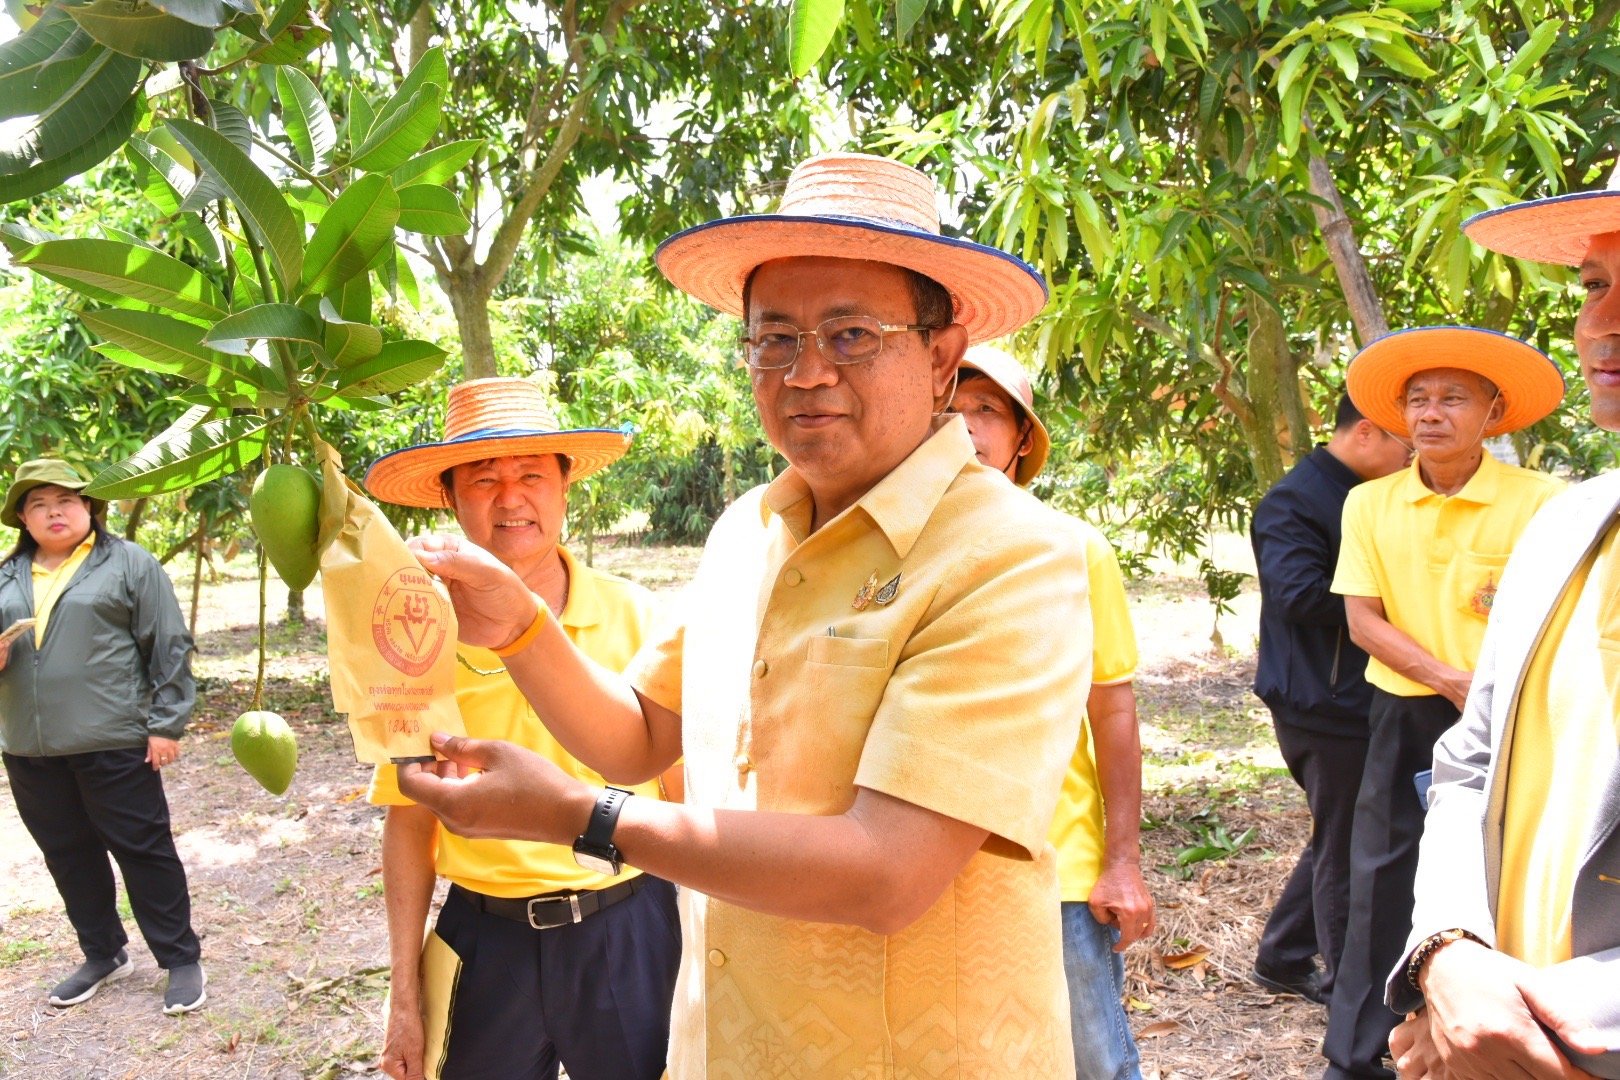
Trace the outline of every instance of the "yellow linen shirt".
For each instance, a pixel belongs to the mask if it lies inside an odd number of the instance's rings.
[[[94,546],[96,535],[93,529],[65,560],[54,569],[44,569],[36,562],[31,564],[36,623],[32,629],[35,648],[41,647],[50,615],[63,590],[86,560]]]
[[[1509,753],[1497,922],[1497,948],[1538,968],[1572,959],[1571,908],[1577,873],[1587,844],[1593,805],[1613,769],[1620,740],[1620,526],[1612,526],[1595,552],[1571,580],[1545,629],[1528,668],[1519,697]]]
[[[1423,485],[1417,461],[1403,471],[1356,485],[1350,492],[1343,511],[1343,539],[1331,591],[1342,595],[1380,598],[1387,620],[1441,662],[1464,671],[1474,670],[1497,584],[1515,542],[1536,510],[1563,488],[1563,482],[1550,475],[1500,463],[1486,452],[1479,468],[1458,493],[1443,497]],[[1398,696],[1431,696],[1434,689],[1401,675],[1374,657],[1369,660],[1365,677],[1373,685]]]
[[[810,489],[794,469],[736,502],[714,527],[676,629],[641,653],[627,674],[641,693],[681,714],[690,805],[833,816],[849,809],[859,785],[989,830],[992,836],[922,918],[887,937],[851,926],[768,916],[682,889],[683,957],[672,1020],[670,1074],[676,1080],[756,1080],[767,1077],[865,1078],[1072,1077],[1054,854],[1046,837],[1089,687],[1091,639],[1083,550],[1065,519],[978,463],[961,417],[953,417],[854,505],[812,533]]]
[[[561,890],[586,890],[606,887],[640,872],[628,867],[615,879],[580,868],[568,847],[527,841],[463,838],[440,826],[436,830],[436,873],[471,891],[498,897],[520,897]],[[649,633],[653,619],[653,599],[644,587],[579,564],[566,549],[558,547],[569,573],[569,595],[559,620],[571,641],[594,661],[614,671],[623,670]],[[456,679],[457,702],[470,737],[507,740],[535,751],[570,775],[600,786],[604,778],[568,754],[545,727],[504,669],[503,661],[489,650],[458,644]],[[375,768],[368,798],[375,805],[410,805],[397,788],[397,767],[388,763]],[[659,798],[658,781],[654,780],[629,789],[644,797]]]
[[[1068,768],[1049,838],[1057,852],[1061,897],[1064,902],[1086,902],[1101,872],[1104,849],[1105,808],[1098,779],[1094,745],[1088,722],[1083,727]],[[1107,686],[1128,683],[1133,679],[1138,660],[1137,642],[1127,602],[1123,576],[1113,549],[1105,537],[1091,525],[1075,518],[1073,524],[1083,539],[1086,554],[1090,610],[1093,626],[1093,685]]]

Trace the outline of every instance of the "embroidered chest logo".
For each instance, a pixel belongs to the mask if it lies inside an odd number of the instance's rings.
[[[862,611],[874,603],[880,606],[886,605],[896,598],[902,574],[898,573],[880,587],[879,582],[878,571],[874,570],[853,598],[852,607],[855,611]]]
[[[1470,600],[1470,608],[1474,613],[1483,617],[1488,617],[1491,612],[1497,590],[1494,574],[1487,577],[1486,581],[1476,589]]]

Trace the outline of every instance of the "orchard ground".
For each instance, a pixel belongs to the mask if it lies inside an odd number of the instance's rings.
[[[0,778],[0,1077],[17,1080],[317,1078],[376,1075],[388,980],[379,843],[382,813],[364,801],[369,767],[358,765],[327,692],[319,589],[307,593],[309,621],[302,629],[280,625],[286,592],[272,581],[268,707],[283,714],[301,739],[299,772],[287,794],[272,798],[234,764],[228,746],[229,725],[250,703],[254,679],[258,582],[245,559],[203,583],[198,639],[199,706],[178,764],[165,773],[178,843],[187,867],[209,981],[209,1003],[198,1013],[171,1019],[159,1013],[164,982],[123,904],[136,972],[80,1007],[55,1011],[44,1002],[49,987],[81,960],[55,890]],[[1252,578],[1219,625],[1221,645],[1212,644],[1213,614],[1201,581],[1184,568],[1164,567],[1129,587],[1143,655],[1137,681],[1145,757],[1144,866],[1159,907],[1159,931],[1127,954],[1129,1005],[1149,1080],[1271,1080],[1320,1074],[1321,1007],[1265,992],[1246,979],[1261,925],[1309,831],[1303,800],[1283,769],[1263,706],[1250,695],[1258,598]],[[696,549],[598,546],[596,563],[664,593],[676,589],[695,567]],[[1215,560],[1226,569],[1254,570],[1243,537],[1219,537]],[[176,582],[183,606],[189,603],[190,579]]]

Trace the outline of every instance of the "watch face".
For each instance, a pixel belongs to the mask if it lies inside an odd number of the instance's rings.
[[[575,847],[574,856],[576,863],[583,868],[607,876],[616,876],[620,871],[620,866],[615,859],[598,851],[593,851]]]

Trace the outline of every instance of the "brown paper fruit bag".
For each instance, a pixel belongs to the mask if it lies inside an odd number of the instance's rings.
[[[428,738],[434,730],[465,734],[454,691],[454,663],[457,629],[453,608],[442,585],[424,570],[383,513],[343,474],[337,453],[323,441],[316,446],[324,478],[318,546],[326,614],[331,693],[336,711],[346,713],[357,759],[372,764],[434,760]]]

